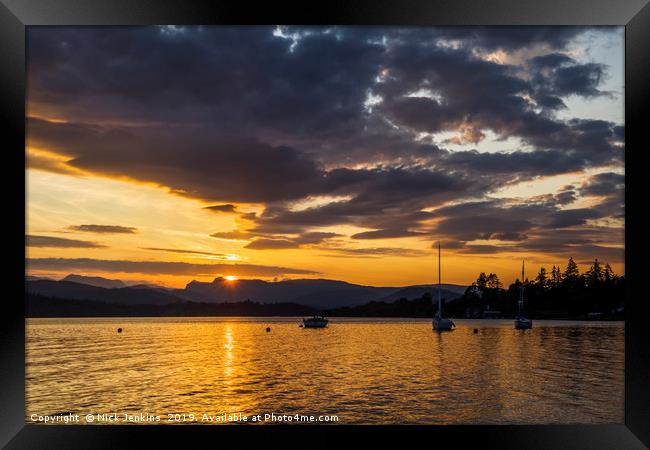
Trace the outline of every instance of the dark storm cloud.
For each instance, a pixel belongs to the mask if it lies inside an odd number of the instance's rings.
[[[271,27],[225,28],[200,27],[166,33],[162,27],[118,29],[34,29],[29,32],[30,103],[58,105],[71,122],[94,119],[126,124],[141,123],[154,127],[174,124],[174,133],[187,133],[211,146],[229,134],[235,141],[254,130],[258,140],[273,146],[287,145],[310,152],[318,150],[317,159],[361,157],[379,154],[392,158],[416,154],[419,147],[402,131],[392,129],[363,108],[368,90],[387,97],[376,109],[403,126],[432,131],[458,126],[467,119],[474,124],[473,135],[480,136],[482,127],[504,135],[521,135],[532,142],[566,127],[561,122],[531,112],[519,94],[536,91],[530,82],[516,75],[513,67],[476,59],[466,47],[454,50],[433,45],[438,39],[457,38],[473,49],[483,41],[485,48],[517,48],[538,43],[561,49],[565,41],[585,31],[569,27],[532,29],[527,27],[442,29],[370,29],[340,28],[328,33],[326,28],[294,29],[301,37],[295,47],[292,40],[275,36]],[[403,98],[408,92],[427,86],[441,92],[444,102],[424,98]],[[554,76],[563,87],[580,84],[581,77],[568,73],[570,81]],[[384,68],[391,73],[385,82],[377,83],[376,78]],[[593,79],[587,76],[588,86],[577,86],[575,92],[587,92],[593,85]],[[137,136],[137,147],[147,144],[146,136]],[[190,141],[182,149],[192,152],[197,143]],[[201,127],[206,127],[213,132],[203,135]],[[150,142],[152,154],[158,143]]]
[[[134,273],[154,275],[198,275],[215,276],[221,274],[244,276],[276,276],[298,274],[317,274],[318,272],[274,266],[268,266],[245,264],[198,264],[178,262],[109,260],[81,258],[33,258],[26,261],[28,268],[34,270],[80,270],[125,273]]]
[[[451,41],[465,47],[487,50],[503,50],[512,51],[530,47],[541,46],[551,49],[560,50],[566,48],[571,40],[594,29],[588,27],[562,26],[541,27],[519,26],[507,26],[491,27],[483,26],[461,27],[380,27],[340,27],[336,26],[326,28],[332,35],[351,39],[366,40],[377,42],[385,38],[390,41],[405,42],[416,42],[430,45],[443,41]],[[288,35],[293,34],[304,35],[304,28],[296,26],[283,27]],[[604,33],[612,32],[615,28],[598,27],[598,31]]]
[[[135,179],[157,183],[168,187],[177,194],[214,201],[225,200],[248,202],[260,202],[295,199],[323,190],[323,173],[315,162],[299,151],[285,146],[274,147],[252,139],[232,139],[214,134],[214,130],[204,130],[200,135],[178,130],[120,129],[68,124],[55,124],[37,119],[30,119],[27,124],[32,145],[46,146],[72,157],[68,164],[76,168],[112,176],[128,176]],[[212,139],[205,140],[206,135],[211,135]]]
[[[479,27],[447,28],[307,27],[208,27],[62,28],[30,28],[27,38],[30,112],[67,120],[66,124],[32,117],[27,123],[28,145],[65,155],[67,163],[41,164],[43,170],[77,170],[156,183],[177,194],[217,203],[206,208],[216,212],[237,213],[235,202],[264,204],[265,212],[239,214],[251,223],[251,230],[215,231],[213,238],[251,240],[246,248],[296,248],[324,243],[313,228],[346,224],[369,229],[353,235],[354,240],[424,236],[469,242],[476,239],[500,239],[522,249],[533,242],[542,243],[540,233],[564,227],[583,228],[591,221],[609,217],[620,218],[622,182],[612,188],[612,180],[594,177],[590,184],[517,205],[495,202],[472,202],[513,183],[609,165],[622,165],[624,125],[602,120],[562,119],[555,115],[569,95],[587,98],[610,95],[601,88],[609,68],[597,63],[581,63],[563,53],[569,44],[588,29],[577,27]],[[533,47],[543,54],[518,64],[499,64],[481,57],[492,50],[514,52]],[[491,131],[500,139],[519,139],[525,147],[513,151],[488,153],[477,150]],[[562,209],[586,194],[605,197],[592,210]],[[296,210],[294,204],[316,196],[344,197],[322,206]],[[453,132],[452,138],[424,140],[415,139],[419,133]],[[441,147],[449,143],[466,146],[454,151]],[[457,207],[434,209],[449,202],[460,203]],[[598,28],[592,33],[610,33],[610,28]]]
[[[585,97],[592,97],[609,94],[598,89],[602,79],[606,73],[606,65],[594,63],[580,64],[566,55],[554,53],[533,58],[528,61],[534,72],[533,83],[537,91],[536,96],[550,96],[557,101],[561,97],[571,95],[579,95]]]
[[[607,172],[594,175],[584,184],[577,191],[584,196],[591,196],[600,197],[601,201],[595,208],[604,216],[609,216],[614,218],[623,219],[625,215],[624,212],[625,204],[624,206],[625,175],[611,172]]]
[[[469,254],[492,254],[518,252],[522,253],[539,252],[550,254],[580,257],[590,255],[621,262],[621,248],[623,244],[623,228],[591,225],[589,221],[610,216],[610,212],[603,208],[602,203],[589,208],[560,209],[564,204],[561,196],[542,196],[538,200],[524,204],[501,200],[471,202],[438,209],[434,212],[442,217],[431,233],[435,236],[458,243],[457,252]],[[474,240],[497,240],[505,242],[497,244],[485,244],[473,243]]]
[[[305,37],[294,51],[290,51],[291,41],[273,35],[273,27],[195,27],[179,33],[165,33],[164,28],[146,27],[121,29],[34,29],[29,36],[31,86],[34,101],[60,102],[72,114],[87,118],[82,111],[98,117],[180,123],[204,123],[223,131],[234,128],[242,132],[242,127],[260,132],[290,132],[297,135],[308,133],[323,136],[346,129],[352,134],[356,120],[360,117],[365,90],[359,87],[372,81],[384,47],[361,41],[337,40],[334,36],[317,33]]]
[[[460,195],[469,195],[473,192],[482,192],[485,188],[484,180],[467,180],[460,174],[448,173],[431,169],[398,167],[394,168],[361,169],[357,170],[338,169],[328,173],[327,182],[330,194],[342,192],[354,195],[350,200],[333,202],[322,206],[296,211],[281,207],[269,208],[259,217],[252,232],[273,233],[283,233],[300,232],[311,227],[332,225],[344,223],[379,230],[354,237],[363,238],[417,235],[406,230],[410,227],[431,218],[433,214],[420,210],[428,205],[456,198]]]
[[[546,113],[535,111],[535,105],[526,99],[526,95],[533,99],[537,97],[547,106],[561,107],[563,103],[560,97],[571,95],[590,97],[604,94],[596,89],[603,77],[604,66],[595,64],[582,65],[574,63],[551,70],[531,69],[532,79],[519,78],[515,67],[477,59],[468,51],[412,46],[396,51],[389,64],[391,75],[387,81],[377,86],[376,93],[383,96],[384,101],[375,108],[397,124],[418,132],[469,131],[475,138],[468,141],[480,141],[481,130],[491,130],[502,138],[516,137],[540,150],[582,151],[588,153],[582,156],[591,164],[599,164],[606,158],[612,159],[617,156],[608,139],[614,135],[613,128],[618,124],[594,120],[559,120]],[[434,91],[435,96],[413,93],[427,90]],[[590,152],[596,152],[595,160],[591,161]]]
[[[441,33],[450,38],[462,39],[476,46],[491,50],[499,49],[512,50],[541,45],[554,49],[564,49],[572,39],[588,31],[586,27],[561,26],[543,27],[513,26],[500,26],[498,27],[484,27],[442,28]]]
[[[557,211],[554,215],[549,225],[556,228],[562,228],[585,224],[587,220],[599,218],[603,216],[597,211],[593,209],[583,208],[578,209],[573,209]]]
[[[470,211],[458,209],[452,209],[440,213],[446,217],[436,225],[435,232],[462,241],[498,239],[506,237],[514,237],[514,240],[521,240],[524,233],[532,228],[533,224],[527,218],[519,217],[507,208],[492,207],[488,206],[484,209],[474,208]]]
[[[625,176],[622,174],[611,172],[597,174],[591,177],[579,190],[582,195],[601,196],[609,196],[615,194],[620,194],[624,188]]]
[[[102,248],[106,246],[95,242],[63,238],[46,236],[26,235],[26,246],[31,247],[69,248]]]
[[[137,228],[124,226],[112,225],[84,224],[82,225],[77,225],[69,226],[68,229],[75,231],[95,233],[102,234],[133,234],[138,232]]]
[[[606,216],[598,207],[588,208],[560,209],[564,206],[563,199],[553,196],[543,196],[535,200],[524,203],[513,203],[506,199],[475,202],[469,202],[448,207],[440,208],[434,212],[443,218],[435,226],[435,232],[464,241],[493,239],[519,241],[527,239],[528,235],[553,230],[574,227],[586,224],[588,220],[599,219]]]

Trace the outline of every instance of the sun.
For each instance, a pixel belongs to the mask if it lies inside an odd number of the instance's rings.
[[[223,277],[225,278],[224,279],[230,282],[232,282],[238,280],[238,277],[233,275],[227,275]]]

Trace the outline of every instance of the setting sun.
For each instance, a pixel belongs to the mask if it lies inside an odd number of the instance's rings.
[[[224,279],[231,282],[238,280],[238,277],[233,275],[226,275],[228,276],[224,276]]]

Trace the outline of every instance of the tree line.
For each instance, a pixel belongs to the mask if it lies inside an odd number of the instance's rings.
[[[569,259],[564,269],[558,266],[553,266],[550,272],[543,266],[534,278],[522,280],[518,278],[505,289],[496,274],[482,272],[475,281],[467,289],[462,298],[453,302],[448,307],[457,314],[462,313],[467,317],[482,317],[489,314],[511,316],[515,314],[520,293],[520,287],[524,287],[524,312],[529,316],[543,318],[561,317],[574,318],[622,317],[624,305],[625,289],[625,277],[617,275],[607,263],[603,264],[596,259],[586,272],[581,273],[573,258]]]

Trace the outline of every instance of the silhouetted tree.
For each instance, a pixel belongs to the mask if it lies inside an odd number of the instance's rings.
[[[604,273],[602,268],[600,264],[596,258],[594,263],[586,273],[585,276],[586,285],[589,287],[598,287],[604,280]]]
[[[546,270],[543,266],[539,272],[536,278],[535,277],[536,286],[539,290],[544,291],[548,286],[548,282]]]
[[[580,275],[579,270],[577,265],[574,261],[573,258],[570,258],[567,264],[565,271],[562,276],[563,279],[569,281],[574,281],[578,279]]]
[[[609,263],[607,263],[604,270],[603,277],[605,283],[608,284],[617,281],[618,277],[613,271]]]
[[[475,283],[476,283],[477,288],[483,293],[487,286],[488,279],[487,278],[486,274],[483,272],[481,272]]]
[[[562,276],[560,268],[554,265],[551,272],[551,277],[550,281],[551,287],[555,288],[559,288],[561,284],[562,280]]]
[[[457,311],[479,311],[487,309],[499,310],[506,316],[515,314],[519,295],[519,287],[523,285],[525,292],[525,309],[531,316],[540,318],[563,317],[585,318],[590,317],[622,317],[622,307],[624,303],[625,288],[624,277],[616,275],[609,264],[604,264],[597,260],[582,276],[574,259],[570,258],[563,273],[559,266],[554,265],[549,274],[543,267],[532,281],[516,279],[506,290],[502,289],[497,275],[492,273],[488,275],[482,272],[474,283],[466,289],[465,295],[460,300],[455,300],[453,304]],[[596,316],[591,313],[601,314]]]
[[[493,273],[491,273],[487,276],[486,281],[486,288],[491,289],[500,289],[502,285],[497,275]]]

